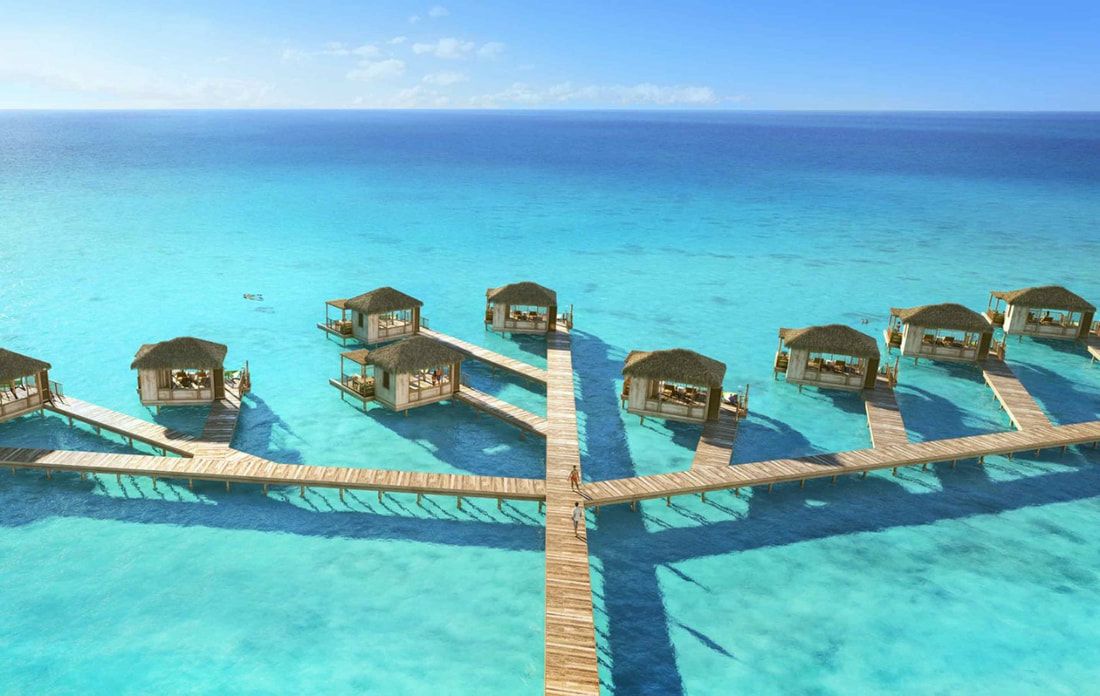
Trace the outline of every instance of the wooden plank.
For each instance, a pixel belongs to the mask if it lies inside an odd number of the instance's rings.
[[[532,380],[545,384],[547,380],[547,372],[522,361],[507,357],[482,347],[443,333],[422,327],[419,333],[440,341],[476,360]]]
[[[876,380],[875,388],[862,391],[873,448],[907,444],[909,440],[902,416],[894,394],[894,390],[889,381],[880,375]]]
[[[480,391],[462,384],[455,396],[457,400],[489,414],[521,429],[543,437],[547,437],[547,419]]]
[[[983,365],[983,377],[1017,429],[1022,430],[1027,428],[1049,426],[1051,422],[1038,404],[1019,380],[1006,362],[990,357]]]

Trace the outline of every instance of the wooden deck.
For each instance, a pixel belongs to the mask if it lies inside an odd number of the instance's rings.
[[[586,504],[592,506],[679,495],[845,475],[885,469],[945,462],[1094,443],[1100,441],[1100,420],[1070,425],[1032,427],[1024,430],[844,452],[800,458],[764,461],[719,468],[705,468],[675,473],[604,481],[585,485]]]
[[[419,333],[440,341],[476,360],[519,376],[527,378],[543,384],[547,383],[547,371],[535,367],[522,361],[507,357],[490,350],[434,330],[422,327]]]
[[[99,430],[105,430],[144,444],[183,456],[191,456],[194,452],[198,438],[166,428],[156,424],[83,401],[71,396],[66,396],[63,400],[57,399],[46,408],[72,420],[78,420],[88,424]]]
[[[227,384],[224,398],[214,402],[211,406],[202,434],[195,444],[193,452],[196,457],[207,457],[225,455],[229,449],[235,433],[240,413],[241,401],[240,395]]]
[[[365,490],[394,493],[411,493],[476,498],[540,501],[545,499],[544,482],[536,479],[446,474],[338,467],[281,464],[239,452],[236,457],[188,458],[31,449],[0,448],[0,463],[3,467],[152,477],[158,479],[196,480],[283,486]]]
[[[991,357],[982,364],[983,376],[1009,417],[1014,427],[1020,430],[1029,428],[1050,426],[1051,422],[1035,400],[1019,380],[1006,362]]]
[[[545,695],[599,694],[599,681],[586,530],[579,539],[574,534],[571,517],[575,502],[585,504],[581,496],[570,488],[569,475],[574,466],[580,467],[580,461],[570,334],[565,329],[547,334],[548,383],[547,388],[546,525]]]
[[[736,412],[733,408],[723,404],[719,412],[719,418],[704,425],[692,464],[692,468],[703,467],[724,467],[729,466],[738,429],[739,420]]]
[[[463,384],[455,395],[456,400],[469,405],[475,408],[523,430],[543,437],[547,436],[547,419],[480,391]]]
[[[317,328],[334,337],[340,340],[342,344],[346,344],[348,340],[357,340],[353,335],[345,334],[324,323],[316,323]]]
[[[905,444],[909,442],[907,431],[892,387],[886,378],[879,376],[874,389],[862,391],[871,439],[872,447],[886,447]]]

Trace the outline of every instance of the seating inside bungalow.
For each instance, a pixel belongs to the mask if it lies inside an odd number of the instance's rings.
[[[171,340],[140,346],[130,367],[138,371],[138,391],[142,404],[155,406],[199,404],[211,402],[225,397],[226,378],[223,363],[227,350],[226,345],[192,337],[178,337]],[[240,375],[242,381],[247,378],[246,374]]]
[[[916,358],[925,357],[938,360],[957,361],[981,361],[987,358],[993,342],[993,326],[987,318],[961,305],[950,303],[934,305],[927,305],[910,308],[891,308],[891,321],[886,333],[887,346],[900,348],[902,355]]]
[[[725,371],[725,364],[686,349],[672,349],[659,351],[633,351],[628,355],[623,369],[624,381],[621,399],[627,411],[639,415],[643,421],[646,416],[692,422],[704,422],[718,418],[722,395],[722,381]]]
[[[0,422],[39,410],[53,399],[55,394],[61,394],[60,385],[49,379],[48,372],[51,368],[49,363],[15,352],[0,348]]]
[[[324,324],[318,324],[318,327],[324,329],[330,333],[342,338],[347,338],[352,336],[353,330],[346,299],[333,299],[325,302],[325,319]],[[331,310],[336,310],[337,314],[333,316],[334,312]]]
[[[852,390],[874,388],[880,357],[875,339],[850,327],[837,324],[794,329],[784,328],[779,330],[779,341],[774,370],[776,376],[782,373],[788,382],[798,384],[800,389],[805,385]]]
[[[488,329],[503,333],[544,333],[556,330],[557,320],[557,296],[555,291],[532,282],[524,281],[486,290],[486,303],[485,322]]]
[[[1009,291],[994,291],[991,295],[986,315],[993,323],[1001,326],[1007,335],[1028,335],[1045,338],[1068,339],[1083,339],[1089,334],[1096,307],[1083,298],[1060,286],[1038,286]]]

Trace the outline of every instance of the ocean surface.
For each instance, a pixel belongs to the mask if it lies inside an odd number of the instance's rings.
[[[551,286],[575,312],[574,352],[585,478],[591,480],[688,468],[699,428],[626,416],[618,407],[622,360],[630,349],[689,347],[727,362],[727,389],[751,386],[751,412],[736,441],[735,462],[870,446],[859,398],[773,382],[771,368],[779,327],[841,321],[880,336],[891,307],[954,300],[984,310],[989,291],[1056,282],[1100,303],[1100,114],[950,114],[250,112],[0,113],[0,346],[47,359],[68,394],[185,430],[202,428],[202,408],[153,413],[139,406],[130,362],[139,344],[188,334],[226,342],[231,365],[251,364],[254,392],[246,399],[235,447],[282,462],[542,477],[543,445],[460,405],[437,404],[408,414],[355,410],[326,381],[338,373],[340,346],[315,328],[327,300],[390,284],[421,299],[432,327],[542,366],[544,341],[487,334],[482,324],[485,288],[527,278]],[[0,693],[244,693],[539,694],[543,675],[543,530],[536,505],[430,499],[420,508],[412,498],[298,491],[175,485],[0,472]],[[588,519],[603,687],[613,694],[816,693],[1079,693],[1100,680],[1100,453],[1072,451],[965,464],[749,492],[607,508]],[[903,363],[898,396],[910,434],[918,440],[1009,430],[1008,421],[974,368]],[[1011,340],[1009,360],[1055,422],[1100,420],[1100,367],[1073,345]],[[0,424],[0,445],[130,451],[121,441],[47,416]],[[545,412],[545,392],[469,364],[474,385],[535,412]]]

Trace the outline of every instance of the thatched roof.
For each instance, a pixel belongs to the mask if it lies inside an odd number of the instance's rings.
[[[557,297],[555,291],[533,282],[525,281],[488,289],[486,295],[489,301],[512,305],[522,305],[544,307],[557,306]]]
[[[1096,310],[1095,306],[1076,294],[1061,286],[1050,285],[1032,287],[1009,291],[996,291],[991,294],[1009,304],[1032,308],[1085,312]]]
[[[935,328],[982,333],[994,331],[992,325],[980,314],[964,306],[953,303],[926,305],[909,308],[891,308],[891,314],[900,317],[903,322],[917,326],[929,328]]]
[[[387,286],[378,288],[345,301],[346,307],[364,314],[370,315],[402,310],[409,310],[423,306],[423,302],[406,294]]]
[[[341,299],[337,299],[327,300],[325,304],[340,310],[344,310],[347,305],[348,299],[339,298]]]
[[[796,328],[780,328],[780,336],[789,348],[804,350],[817,353],[830,353],[865,358],[876,358],[880,356],[876,340],[872,337],[848,326],[837,324]]]
[[[652,351],[631,351],[626,358],[622,373],[627,376],[659,380],[665,380],[711,387],[720,387],[726,371],[726,364],[690,350],[675,349]]]
[[[381,348],[369,352],[368,362],[391,372],[398,373],[409,373],[461,362],[465,355],[438,340],[417,334]]]
[[[141,345],[131,365],[131,369],[215,369],[222,368],[227,349],[226,345],[192,337],[180,337],[158,343]]]
[[[51,369],[51,365],[46,362],[15,352],[0,348],[0,383],[8,383],[18,378],[35,375],[40,371]]]
[[[341,353],[341,357],[361,365],[365,365],[370,363],[370,356],[372,351],[365,349],[359,349]]]

